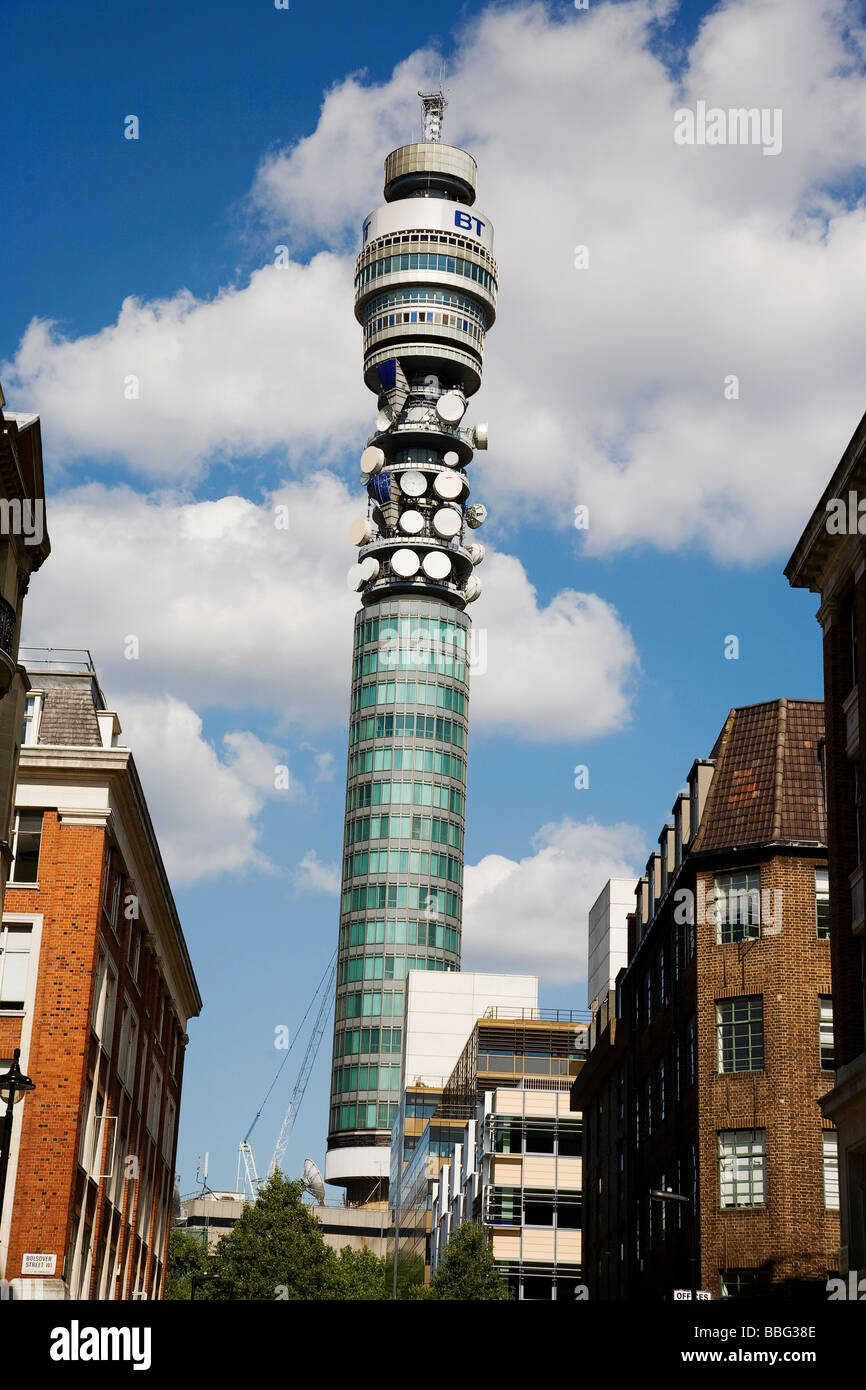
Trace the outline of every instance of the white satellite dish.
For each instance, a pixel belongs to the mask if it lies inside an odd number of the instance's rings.
[[[407,410],[405,418],[407,422],[419,422],[427,419],[428,412],[423,406],[412,406]]]
[[[346,580],[348,588],[353,591],[359,591],[363,586],[365,582],[360,564],[357,563],[351,566],[347,574]]]
[[[371,523],[367,518],[353,520],[348,529],[348,534],[350,543],[356,546],[360,546],[366,543],[372,537],[373,528]]]
[[[462,525],[462,518],[460,512],[454,507],[443,507],[435,512],[433,518],[433,527],[437,534],[443,538],[450,539],[458,534]]]
[[[462,419],[467,407],[466,400],[455,392],[447,392],[440,397],[436,404],[436,411],[442,421],[449,424],[456,424]]]
[[[447,555],[441,550],[433,550],[424,555],[422,562],[422,568],[428,577],[435,580],[445,580],[451,572],[452,568],[451,562]]]
[[[482,589],[482,584],[480,579],[473,573],[469,577],[464,590],[464,595],[467,602],[472,602],[476,600],[480,594]]]
[[[380,433],[388,430],[393,422],[393,417],[391,413],[381,408],[377,413],[376,420],[377,429]]]
[[[412,509],[408,509],[401,514],[399,521],[399,527],[405,533],[411,535],[418,535],[424,528],[425,522],[422,514],[416,510]]]
[[[401,475],[399,480],[401,491],[408,496],[419,497],[425,494],[427,489],[427,481],[423,473],[417,470],[408,470]]]
[[[488,448],[488,423],[478,423],[473,430],[473,442],[476,449],[482,451]]]
[[[365,583],[377,578],[380,568],[379,560],[372,556],[368,556],[361,560],[358,567],[362,574]]]
[[[307,1158],[304,1162],[302,1180],[304,1187],[314,1195],[320,1205],[325,1205],[325,1190],[324,1181],[320,1169],[313,1160]]]
[[[483,561],[485,554],[485,547],[479,543],[470,543],[466,548],[467,553],[473,565],[477,566]]]
[[[459,474],[450,471],[437,473],[433,481],[434,490],[438,496],[444,499],[453,500],[459,497],[463,490],[463,479]]]
[[[364,449],[361,456],[360,465],[363,474],[372,475],[378,473],[385,464],[386,458],[384,451],[377,446],[371,445]]]
[[[418,554],[413,550],[406,548],[401,548],[392,553],[390,562],[392,571],[400,577],[411,577],[417,573],[420,563]]]
[[[452,469],[458,467],[460,461],[457,452],[453,450],[449,450],[443,454],[443,461],[446,466]]]
[[[482,504],[475,504],[466,509],[466,521],[470,528],[476,529],[482,525],[487,518],[488,513],[486,507]]]

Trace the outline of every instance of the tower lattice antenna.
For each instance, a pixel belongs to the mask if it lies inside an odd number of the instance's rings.
[[[426,142],[439,142],[441,138],[441,129],[447,102],[440,82],[440,89],[435,92],[418,92],[422,105],[422,140]]]

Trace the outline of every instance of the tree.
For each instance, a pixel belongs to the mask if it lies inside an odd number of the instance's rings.
[[[334,1252],[326,1247],[320,1224],[308,1206],[302,1202],[303,1184],[289,1181],[278,1170],[260,1190],[256,1202],[247,1206],[235,1226],[219,1240],[209,1271],[218,1277],[203,1287],[201,1295],[211,1300],[319,1300],[340,1297],[340,1264]]]
[[[346,1246],[341,1251],[338,1259],[332,1297],[341,1300],[383,1300],[391,1298],[391,1292],[386,1283],[386,1261],[376,1256],[368,1249],[355,1250]]]
[[[446,1245],[443,1257],[431,1282],[429,1297],[440,1300],[477,1300],[490,1301],[507,1300],[510,1296],[500,1277],[482,1227],[471,1221],[463,1221]]]
[[[163,1299],[168,1300],[189,1300],[191,1296],[191,1275],[204,1274],[208,1268],[208,1256],[206,1246],[197,1238],[181,1228],[175,1228],[170,1234]]]

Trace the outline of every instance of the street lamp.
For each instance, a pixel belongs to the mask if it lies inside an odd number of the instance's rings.
[[[649,1194],[651,1201],[656,1201],[662,1204],[667,1201],[683,1204],[690,1209],[692,1231],[690,1233],[690,1255],[689,1259],[691,1274],[691,1291],[692,1299],[695,1300],[697,1295],[697,1283],[695,1247],[696,1243],[696,1223],[695,1214],[692,1208],[692,1200],[690,1196],[665,1189],[663,1190],[652,1189]]]
[[[13,1062],[8,1072],[0,1076],[0,1099],[7,1101],[2,1140],[2,1154],[0,1154],[0,1218],[2,1218],[7,1172],[12,1135],[13,1109],[14,1105],[22,1101],[25,1095],[36,1090],[35,1083],[27,1076],[22,1073],[19,1065],[20,1049],[15,1048],[13,1056]]]

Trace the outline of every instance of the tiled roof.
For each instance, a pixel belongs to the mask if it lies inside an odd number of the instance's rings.
[[[769,843],[789,842],[825,844],[827,836],[822,771],[818,756],[819,743],[824,734],[823,702],[782,699],[731,710],[711,756],[716,766],[693,850],[698,852]]]

